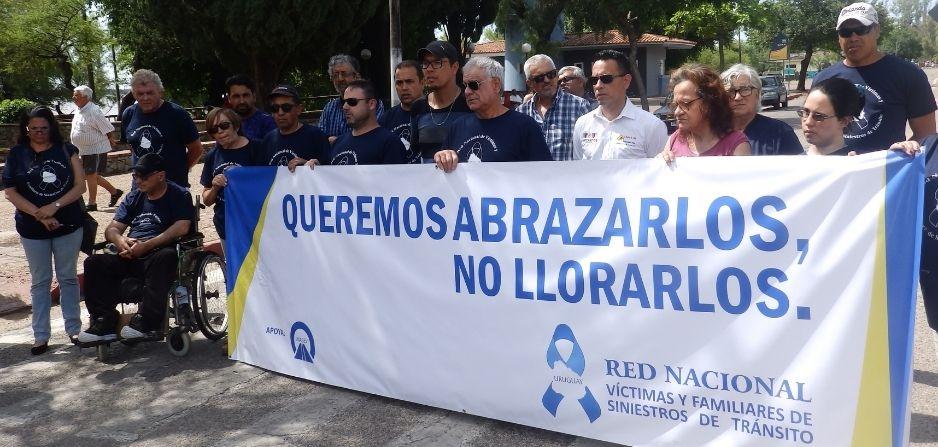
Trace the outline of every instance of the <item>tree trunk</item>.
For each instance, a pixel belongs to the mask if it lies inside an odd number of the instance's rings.
[[[632,75],[632,81],[635,85],[641,100],[641,105],[644,110],[649,111],[649,104],[646,90],[644,80],[637,63],[637,53],[638,49],[637,45],[639,37],[636,28],[628,21],[625,31],[629,39],[629,68]]]
[[[69,60],[67,55],[61,55],[56,58],[56,64],[62,74],[63,78],[63,84],[66,89],[70,93],[74,90],[75,86],[73,83],[73,69],[72,65]]]
[[[718,39],[717,42],[718,46],[719,60],[719,68],[721,72],[724,69],[725,65],[725,54],[724,50],[723,41],[722,39]]]
[[[86,71],[87,83],[88,87],[92,89],[96,98],[101,96],[97,91],[95,84],[94,69],[93,65],[90,62],[86,67]]]
[[[814,48],[814,44],[808,44],[805,49],[805,58],[802,60],[801,65],[797,89],[799,91],[806,91],[806,76],[809,65],[813,54]]]
[[[266,98],[268,93],[272,91],[279,81],[281,72],[282,62],[264,58],[254,55],[251,59],[250,73],[256,84],[257,90],[256,94],[257,102],[257,108],[266,109]]]

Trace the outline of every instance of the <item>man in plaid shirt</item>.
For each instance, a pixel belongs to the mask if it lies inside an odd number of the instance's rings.
[[[359,68],[359,62],[352,56],[345,54],[337,54],[331,58],[328,64],[328,68],[331,80],[339,96],[329,101],[323,109],[320,120],[319,126],[326,134],[331,144],[340,136],[351,131],[351,129],[346,122],[341,99],[350,81],[361,79]],[[383,116],[384,112],[383,102],[376,97],[378,106],[377,117],[380,121]]]
[[[589,103],[584,99],[558,89],[558,71],[552,59],[548,56],[541,54],[537,54],[528,59],[523,66],[528,85],[535,94],[532,98],[519,106],[517,110],[522,113],[532,117],[540,126],[554,160],[573,160],[573,128],[577,119],[590,111]]]

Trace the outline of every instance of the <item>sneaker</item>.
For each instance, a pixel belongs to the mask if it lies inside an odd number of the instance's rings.
[[[120,189],[116,189],[114,193],[111,194],[110,198],[109,207],[114,207],[118,202],[124,193],[124,191]]]
[[[143,320],[141,314],[135,314],[130,320],[129,324],[123,327],[120,332],[121,338],[126,339],[144,338],[147,337],[147,332],[143,325]]]
[[[86,205],[86,211],[90,212],[94,212],[98,210],[96,203],[90,203]]]
[[[103,341],[112,341],[117,339],[117,335],[115,331],[115,325],[106,321],[102,316],[93,321],[88,329],[79,333],[77,337],[78,342],[83,343],[87,343]]]

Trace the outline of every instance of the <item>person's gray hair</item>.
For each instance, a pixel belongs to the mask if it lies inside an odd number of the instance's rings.
[[[146,69],[140,69],[133,73],[130,83],[132,87],[137,85],[152,84],[157,87],[160,92],[164,91],[163,85],[160,76],[152,70]]]
[[[467,61],[463,68],[463,72],[476,68],[483,70],[487,74],[489,78],[493,78],[498,79],[504,86],[504,68],[499,62],[491,58],[482,56],[474,56]]]
[[[587,80],[583,69],[577,66],[565,66],[560,69],[558,73],[561,74],[567,71],[572,71],[573,76],[577,77],[583,80]]]
[[[526,78],[529,78],[531,75],[531,69],[535,64],[546,63],[549,65],[551,70],[555,69],[556,67],[553,61],[549,56],[542,54],[537,54],[527,59],[523,65],[523,70]]]
[[[721,73],[721,79],[724,85],[730,85],[734,81],[741,76],[745,76],[749,78],[751,86],[760,90],[762,89],[762,83],[758,73],[753,67],[743,64],[737,63]]]
[[[78,94],[83,97],[90,100],[93,98],[93,90],[86,85],[80,85],[74,88],[73,92]]]
[[[336,67],[340,65],[345,64],[349,65],[356,73],[360,73],[360,69],[358,61],[354,57],[347,54],[336,54],[329,59],[328,66],[328,71],[330,75],[331,75]]]

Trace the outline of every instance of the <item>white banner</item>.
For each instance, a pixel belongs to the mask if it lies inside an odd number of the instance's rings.
[[[450,175],[429,166],[318,167],[314,170],[233,169],[227,200],[229,270],[232,276],[230,348],[234,359],[298,377],[389,397],[592,438],[635,445],[783,446],[900,445],[907,441],[911,343],[921,208],[922,161],[882,153],[855,157],[742,157],[681,159],[668,168],[661,160],[462,164]]]

